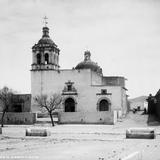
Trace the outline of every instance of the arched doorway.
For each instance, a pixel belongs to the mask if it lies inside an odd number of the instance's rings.
[[[75,102],[73,98],[67,98],[65,101],[65,112],[75,112]]]
[[[102,99],[99,103],[99,111],[109,111],[109,103],[106,99]]]

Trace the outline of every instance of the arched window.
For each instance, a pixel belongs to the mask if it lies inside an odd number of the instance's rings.
[[[45,55],[45,64],[49,64],[49,56],[47,52]]]
[[[41,55],[39,54],[37,54],[37,64],[41,64]]]
[[[56,59],[56,54],[54,54],[54,64],[57,64]]]
[[[65,112],[75,112],[75,103],[74,99],[71,98],[67,98],[65,101]]]
[[[109,103],[106,99],[102,99],[99,103],[99,111],[109,111]]]

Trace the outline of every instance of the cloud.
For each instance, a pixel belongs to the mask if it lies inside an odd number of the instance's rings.
[[[158,59],[160,58],[159,54],[160,28],[160,2],[155,0],[83,0],[29,0],[25,1],[19,0],[0,0],[0,6],[2,6],[0,12],[0,42],[1,46],[0,51],[0,71],[3,75],[3,79],[0,84],[1,87],[6,82],[12,84],[13,88],[23,91],[30,91],[30,82],[28,77],[32,57],[31,52],[31,47],[40,39],[42,34],[43,18],[45,15],[49,17],[48,24],[50,28],[50,35],[55,42],[61,49],[60,60],[60,65],[64,68],[71,68],[83,59],[83,53],[86,47],[91,51],[93,60],[97,62],[103,69],[104,75],[123,75],[129,79],[127,85],[129,92],[132,96],[143,94],[154,91],[159,88],[159,82],[160,78],[157,74],[159,65]],[[23,74],[24,76],[20,78],[15,78],[16,83],[13,84],[11,76]],[[154,81],[154,87],[150,86],[151,81]],[[25,89],[23,83],[23,82],[27,79]],[[4,74],[4,68],[9,74]],[[156,76],[157,82],[152,79]],[[141,88],[138,86],[143,83]]]

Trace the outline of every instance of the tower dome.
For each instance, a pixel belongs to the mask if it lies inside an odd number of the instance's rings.
[[[91,69],[91,70],[100,74],[102,74],[102,69],[101,69],[99,65],[98,67],[98,64],[92,61],[91,62],[90,56],[91,58],[91,54],[90,51],[85,51],[84,56],[84,61],[80,62],[75,68],[76,69]]]
[[[43,47],[48,46],[53,47],[57,47],[57,46],[50,37],[49,34],[49,28],[45,26],[45,28],[44,26],[42,30],[43,32],[42,37],[38,42],[38,43],[33,46],[33,49],[37,47]]]
[[[43,27],[43,33],[42,37],[38,42],[38,44],[44,44],[55,45],[55,44],[51,38],[49,36],[49,28],[47,27]]]
[[[32,66],[32,70],[58,70],[60,66],[59,65],[59,53],[60,51],[58,47],[53,41],[50,37],[49,34],[49,28],[45,25],[42,29],[42,36],[40,40],[39,40],[37,44],[35,44],[32,48],[33,60]]]

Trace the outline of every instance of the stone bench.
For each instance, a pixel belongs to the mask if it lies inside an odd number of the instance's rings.
[[[131,129],[127,129],[126,132],[126,138],[139,138],[144,139],[142,138],[147,139],[154,139],[155,137],[155,130],[151,128],[129,128]]]
[[[0,134],[2,134],[2,127],[0,127]]]
[[[43,137],[51,135],[50,134],[49,130],[48,132],[47,129],[36,129],[32,128],[34,129],[29,128],[27,129],[26,130],[26,136],[42,136]]]
[[[142,156],[140,152],[135,152],[123,158],[118,159],[120,160],[142,160]]]

